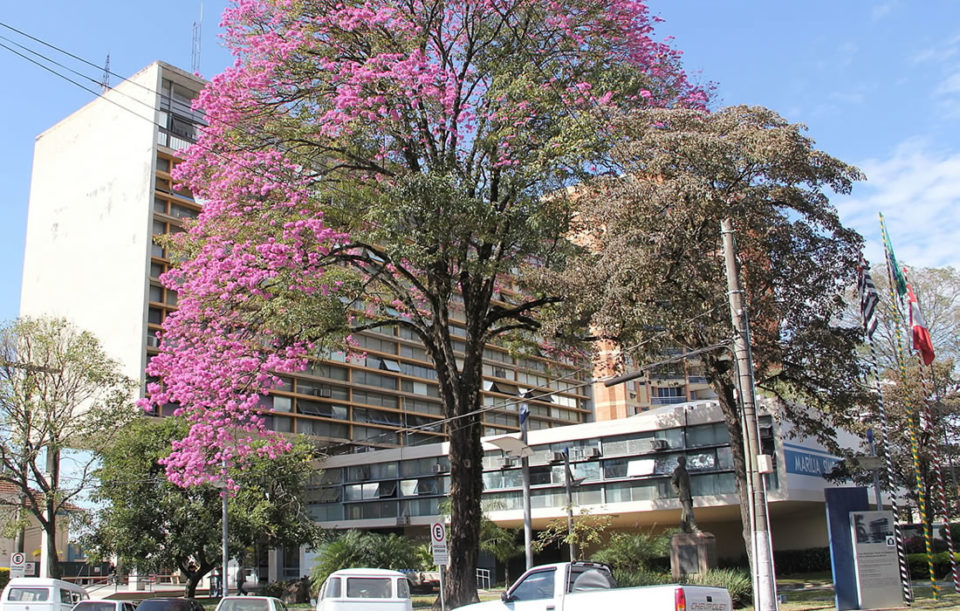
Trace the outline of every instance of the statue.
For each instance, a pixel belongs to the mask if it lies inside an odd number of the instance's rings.
[[[673,472],[671,479],[671,485],[677,496],[681,505],[681,531],[685,533],[699,533],[701,532],[696,525],[693,512],[693,504],[689,474],[686,468],[686,457],[681,455],[677,459],[677,466]]]

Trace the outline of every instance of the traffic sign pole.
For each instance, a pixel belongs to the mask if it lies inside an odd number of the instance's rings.
[[[446,529],[444,521],[438,521],[431,524],[431,547],[434,561],[440,570],[440,591],[441,611],[445,611],[444,580],[445,567],[448,563],[449,559],[446,538]]]

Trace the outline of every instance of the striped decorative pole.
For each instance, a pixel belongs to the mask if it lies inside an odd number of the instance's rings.
[[[878,415],[880,427],[880,450],[883,454],[885,467],[885,479],[884,486],[887,490],[889,502],[894,518],[894,533],[903,599],[908,606],[914,601],[911,585],[910,574],[901,527],[901,518],[897,500],[893,459],[890,451],[888,425],[880,382],[875,345],[873,341],[873,334],[877,327],[876,308],[880,298],[870,275],[868,263],[862,260],[859,278],[859,288],[861,308],[865,335],[870,351],[869,367],[874,383],[874,389],[877,395]]]
[[[938,495],[943,519],[948,549],[955,592],[960,592],[960,574],[955,556],[954,544],[952,538],[949,507],[946,496],[937,444],[937,436],[931,415],[929,398],[932,394],[927,383],[927,378],[924,374],[925,364],[922,356],[918,351],[917,355],[918,365],[918,378],[922,391],[921,402],[922,406],[921,417],[921,429],[930,441],[929,445],[932,465],[935,478],[935,491]],[[914,293],[910,292],[911,297],[915,298]],[[912,319],[910,323],[917,324]],[[932,363],[929,369],[932,373]],[[904,275],[906,278],[906,270],[904,269]],[[937,512],[933,512],[934,517]]]
[[[933,557],[932,535],[919,456],[919,440],[910,393],[903,394],[908,422],[908,430],[915,481],[918,507],[923,527],[925,549],[927,557],[929,578],[934,599],[940,599],[939,587],[936,580]],[[888,276],[889,296],[895,317],[896,359],[901,380],[907,380],[901,325],[903,318],[899,304],[899,298],[894,288],[898,278],[902,279],[890,246],[882,213],[880,220],[887,265]]]

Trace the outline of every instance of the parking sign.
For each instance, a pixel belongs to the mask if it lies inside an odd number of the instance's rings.
[[[21,552],[15,552],[10,555],[10,578],[24,577],[26,573],[26,561],[25,554]]]
[[[444,522],[434,522],[431,526],[431,544],[434,562],[437,566],[446,566],[448,563],[448,551],[446,539],[446,530]]]

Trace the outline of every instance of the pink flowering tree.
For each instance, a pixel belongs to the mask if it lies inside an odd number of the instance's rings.
[[[561,267],[573,246],[565,240],[570,212],[566,188],[607,167],[611,118],[631,109],[705,105],[706,91],[690,83],[679,66],[679,53],[653,37],[654,20],[640,0],[469,0],[455,3],[417,0],[238,0],[224,13],[225,39],[236,55],[235,65],[213,79],[198,100],[209,122],[178,175],[205,203],[200,219],[176,243],[182,262],[164,281],[180,292],[179,311],[166,322],[161,354],[152,360],[149,371],[163,382],[150,388],[153,406],[174,403],[194,423],[188,438],[178,442],[167,464],[170,477],[185,485],[220,477],[221,466],[241,461],[251,447],[246,438],[266,434],[257,408],[261,397],[279,382],[276,374],[302,369],[309,357],[346,341],[353,330],[400,326],[420,340],[435,365],[451,449],[451,551],[445,597],[453,607],[476,599],[474,580],[481,516],[481,423],[482,353],[486,343],[537,337],[540,311],[563,299],[561,294],[517,289],[525,265]],[[451,319],[461,326],[465,352],[454,354]],[[284,451],[282,440],[258,451]]]

